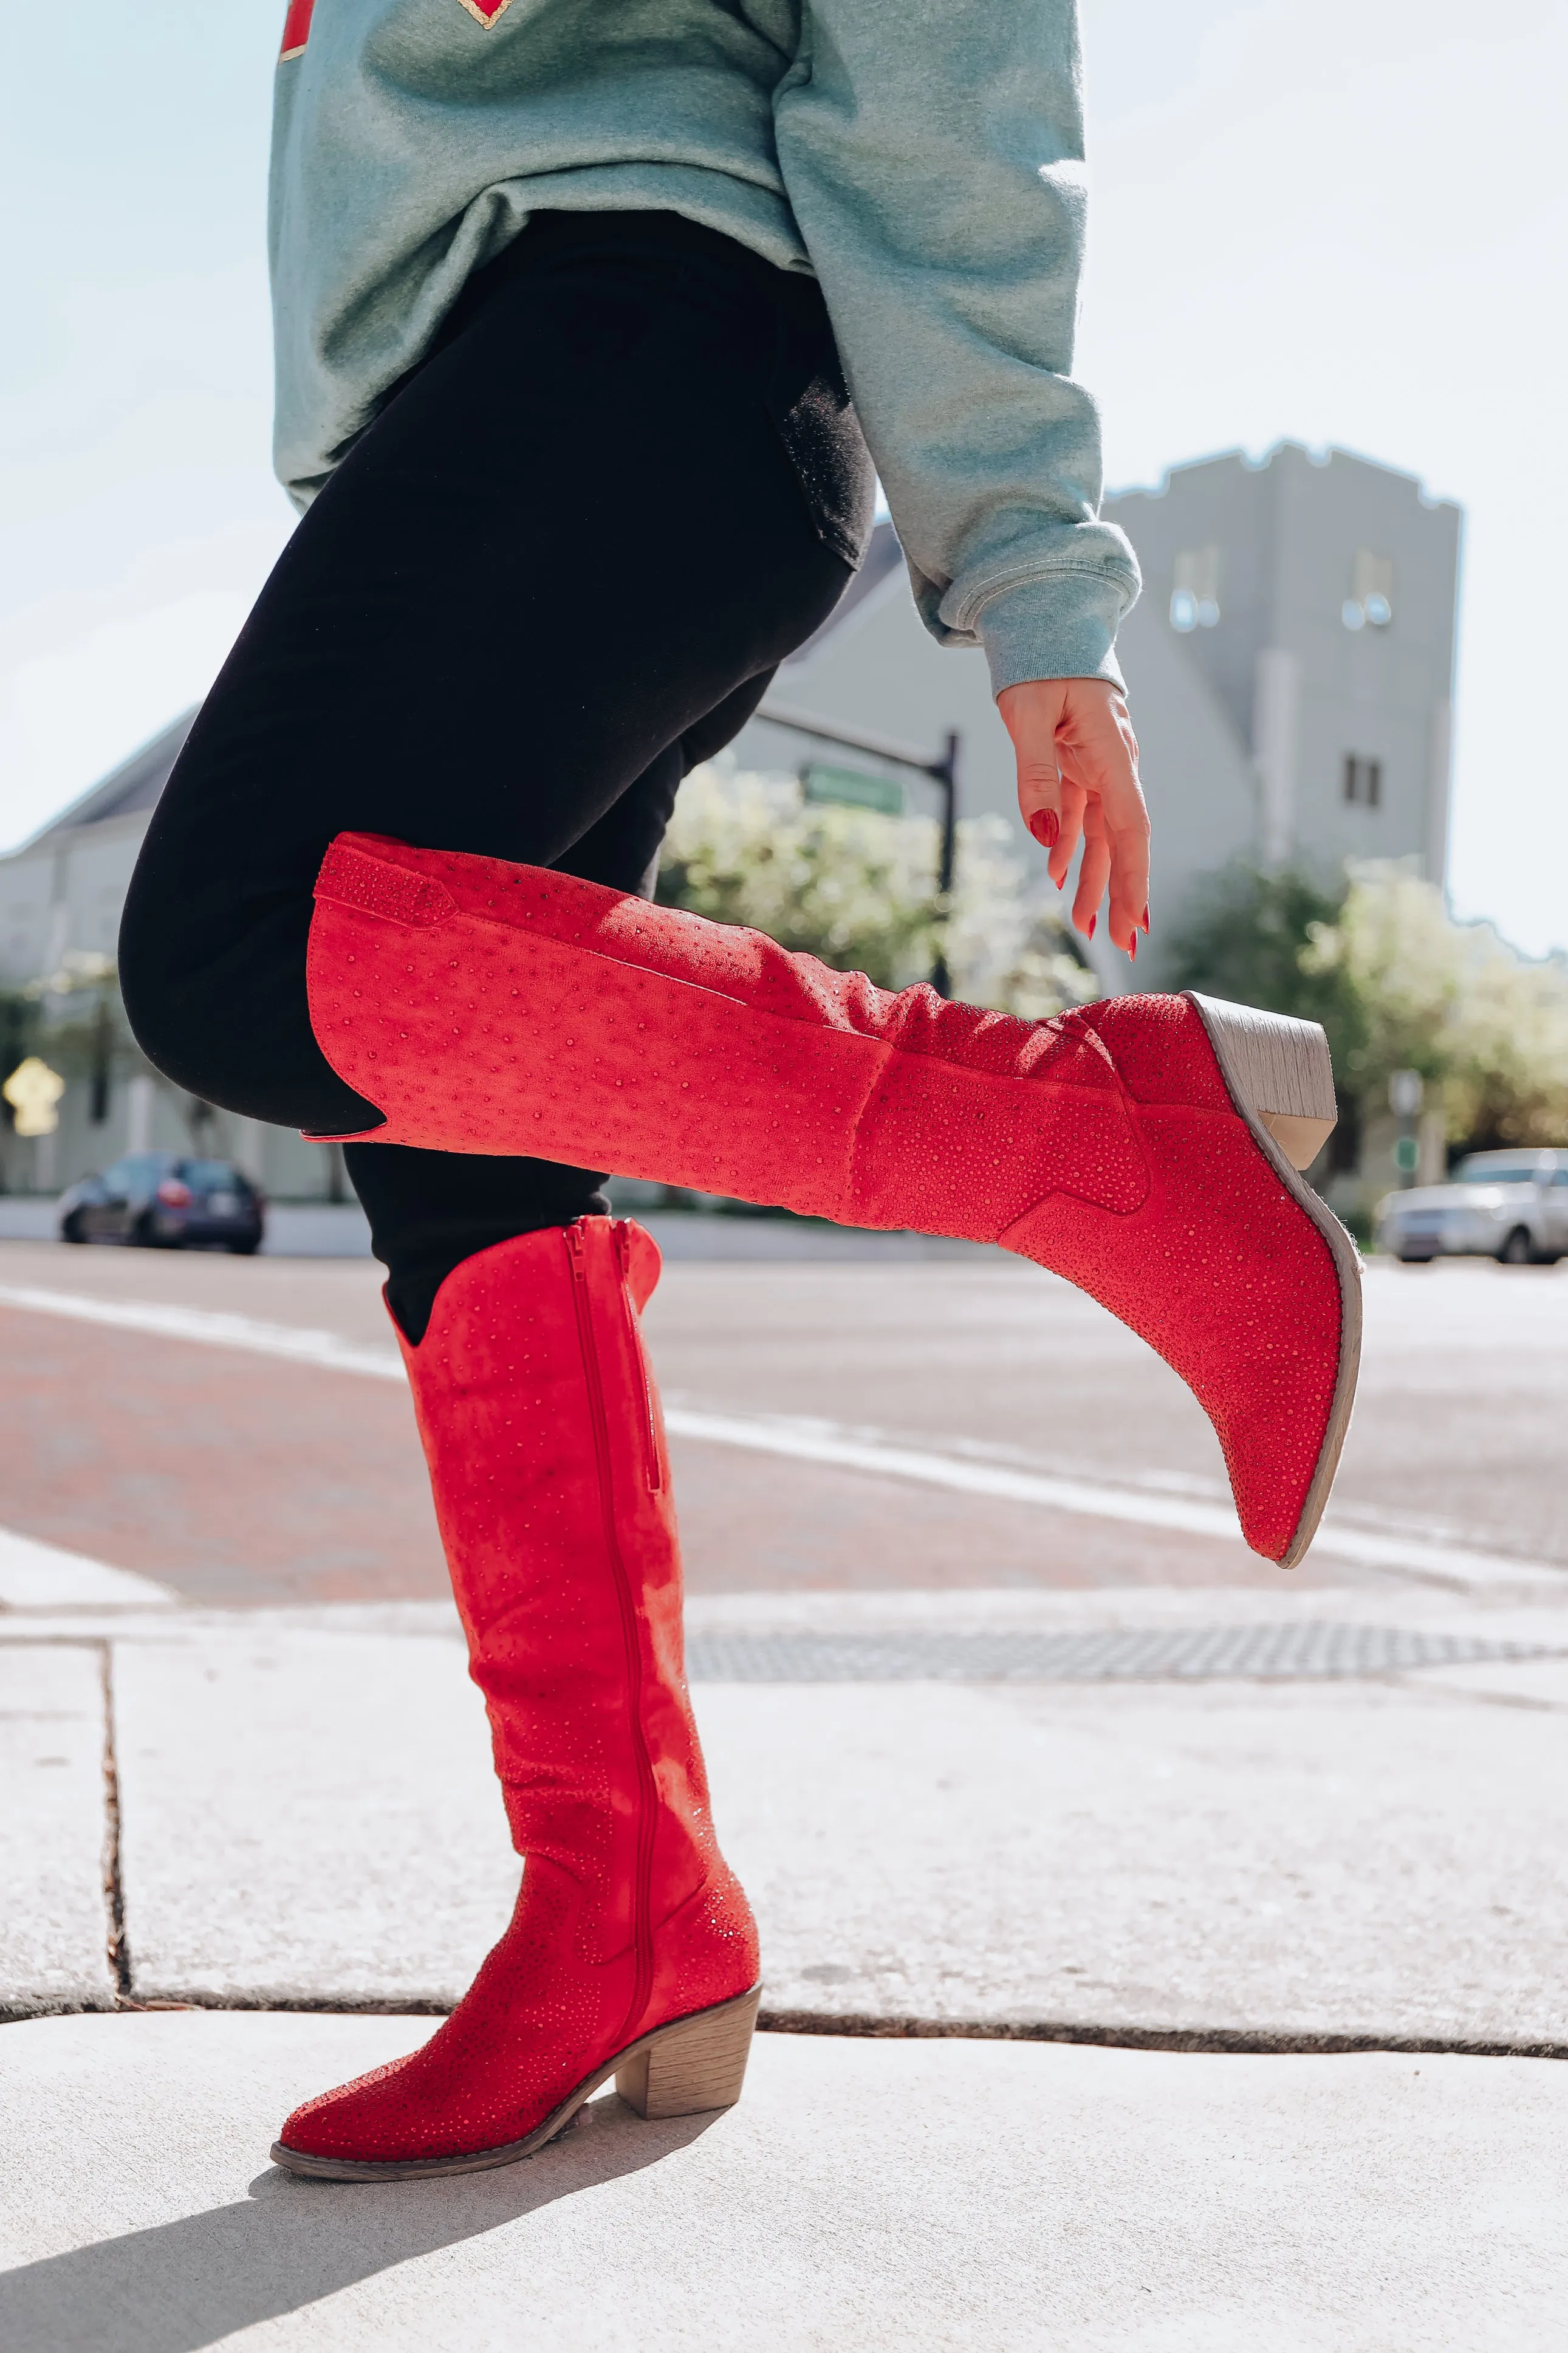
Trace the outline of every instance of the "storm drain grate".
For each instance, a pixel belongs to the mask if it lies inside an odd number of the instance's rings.
[[[1389,1629],[1312,1623],[1297,1625],[1082,1632],[795,1634],[710,1631],[688,1638],[689,1673],[694,1682],[807,1683],[925,1680],[964,1682],[1068,1682],[1113,1680],[1301,1679],[1347,1677],[1453,1664],[1523,1660],[1562,1655],[1550,1646],[1448,1637]]]

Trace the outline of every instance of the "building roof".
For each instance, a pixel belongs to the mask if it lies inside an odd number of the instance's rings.
[[[902,560],[902,552],[890,521],[881,520],[875,524],[863,563],[837,605],[811,636],[784,659],[784,667],[803,660],[847,618],[857,607]]]
[[[61,812],[24,846],[30,849],[56,836],[112,818],[149,811],[155,806],[196,716],[196,708],[188,710]]]

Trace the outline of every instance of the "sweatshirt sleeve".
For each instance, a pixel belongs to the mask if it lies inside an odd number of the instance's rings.
[[[775,131],[782,174],[830,311],[856,407],[882,480],[923,621],[941,643],[985,648],[994,691],[1034,678],[1099,676],[1121,682],[1112,646],[1118,624],[1139,593],[1137,563],[1123,533],[1099,519],[1102,466],[1097,409],[1070,373],[1084,237],[1085,194],[1076,0],[804,0],[801,53],[775,95]]]

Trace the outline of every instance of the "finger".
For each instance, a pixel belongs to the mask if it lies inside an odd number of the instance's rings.
[[[1100,802],[1108,849],[1109,931],[1115,944],[1130,955],[1135,954],[1138,933],[1148,929],[1150,835],[1147,814],[1134,781],[1131,796],[1101,788]]]
[[[1111,871],[1111,848],[1100,824],[1098,811],[1091,811],[1086,822],[1083,856],[1072,908],[1072,922],[1086,937],[1093,938],[1097,928],[1099,912]]]
[[[1135,955],[1138,933],[1148,931],[1150,877],[1150,828],[1140,790],[1130,818],[1123,823],[1113,822],[1107,809],[1107,830],[1110,850],[1110,931],[1114,943],[1131,955]]]
[[[1149,839],[1146,828],[1111,832],[1109,843],[1109,929],[1114,944],[1134,957],[1140,931],[1146,934],[1149,928]]]
[[[1063,758],[1064,768],[1080,777],[1099,809],[1108,853],[1109,932],[1115,945],[1133,955],[1139,929],[1146,929],[1149,894],[1149,820],[1138,775],[1135,739],[1121,697],[1109,704],[1091,705],[1076,729],[1071,752]]]
[[[1060,815],[1058,840],[1048,860],[1048,871],[1058,891],[1063,888],[1084,830],[1089,797],[1080,784],[1064,773],[1059,780]]]
[[[1013,740],[1016,758],[1018,807],[1026,829],[1051,856],[1051,871],[1058,881],[1065,868],[1059,849],[1063,828],[1062,789],[1056,739],[1066,691],[1062,681],[1037,681],[1009,687],[998,696],[998,709]]]

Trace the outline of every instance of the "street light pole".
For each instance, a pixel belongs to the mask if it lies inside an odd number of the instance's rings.
[[[942,752],[934,758],[916,749],[868,733],[843,729],[804,713],[763,703],[753,713],[754,720],[900,766],[936,783],[942,794],[937,881],[939,923],[945,923],[955,879],[957,841],[959,733],[947,733]],[[939,945],[932,967],[931,986],[942,997],[951,996],[951,977],[945,955]]]

